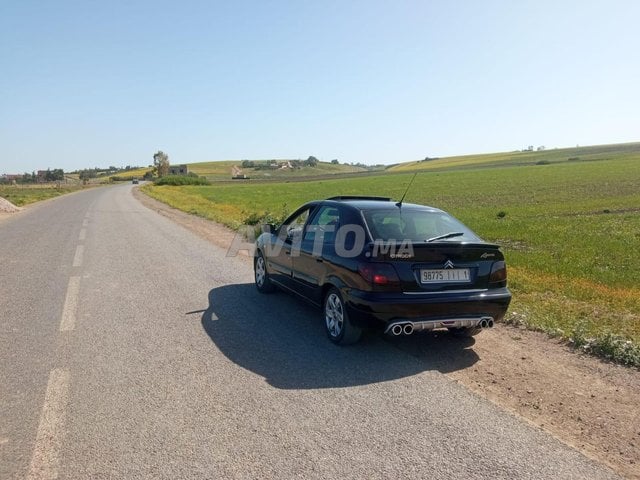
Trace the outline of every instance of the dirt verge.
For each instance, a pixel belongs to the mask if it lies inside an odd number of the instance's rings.
[[[498,405],[520,416],[596,460],[607,465],[626,478],[640,478],[640,374],[638,370],[604,362],[596,358],[576,353],[564,344],[543,334],[501,324],[478,335],[472,348],[480,359],[472,366],[446,374],[451,378]],[[236,234],[223,226],[179,211],[153,199],[134,188],[134,196],[145,205],[218,246],[228,248]],[[244,255],[244,260],[251,263],[252,259]]]
[[[0,213],[14,213],[20,211],[21,209],[1,196],[0,198]]]

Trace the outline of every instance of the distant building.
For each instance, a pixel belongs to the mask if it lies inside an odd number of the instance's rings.
[[[173,165],[169,166],[169,174],[172,175],[188,175],[188,166],[183,164],[184,165]]]
[[[23,174],[5,174],[0,177],[2,181],[9,183],[20,180],[22,180],[24,176]]]
[[[249,177],[245,174],[243,172],[241,168],[237,166],[232,166],[232,179],[236,180],[243,179],[249,179]]]

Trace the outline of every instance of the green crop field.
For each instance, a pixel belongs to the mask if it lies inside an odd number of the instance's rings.
[[[136,177],[141,178],[146,174],[152,171],[152,167],[143,167],[139,168],[126,171],[119,172],[116,176]]]
[[[462,220],[484,238],[502,245],[510,268],[510,284],[514,297],[507,321],[562,337],[620,362],[640,366],[640,172],[640,153],[622,149],[616,153],[601,147],[600,152],[591,151],[591,158],[550,162],[546,164],[514,164],[477,168],[477,161],[463,170],[458,164],[452,171],[426,170],[418,174],[405,201],[431,205],[446,210]],[[279,218],[305,201],[342,194],[383,195],[399,199],[413,175],[408,173],[291,183],[222,184],[204,187],[143,187],[148,194],[175,207],[237,228],[244,223],[254,223],[260,218]]]
[[[445,170],[479,168],[502,166],[517,166],[558,163],[568,161],[597,161],[637,156],[640,152],[640,143],[594,146],[533,151],[522,151],[448,157],[403,163],[389,167],[388,172],[401,172],[431,170]]]
[[[25,186],[21,185],[17,186],[0,185],[0,197],[4,198],[17,206],[22,206],[66,194],[85,188],[79,185],[63,185],[59,187],[48,185],[35,185]]]

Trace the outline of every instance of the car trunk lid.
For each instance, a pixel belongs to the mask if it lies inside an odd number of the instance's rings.
[[[390,242],[384,243],[376,242],[370,246],[372,260],[389,263],[393,265],[399,276],[402,292],[430,292],[485,289],[489,288],[492,269],[495,262],[503,262],[504,258],[497,245],[485,243],[466,243],[446,241],[429,243],[400,243]]]

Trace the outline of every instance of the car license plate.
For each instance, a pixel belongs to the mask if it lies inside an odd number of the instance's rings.
[[[421,282],[425,283],[461,282],[470,282],[470,272],[468,268],[466,269],[421,269]]]

